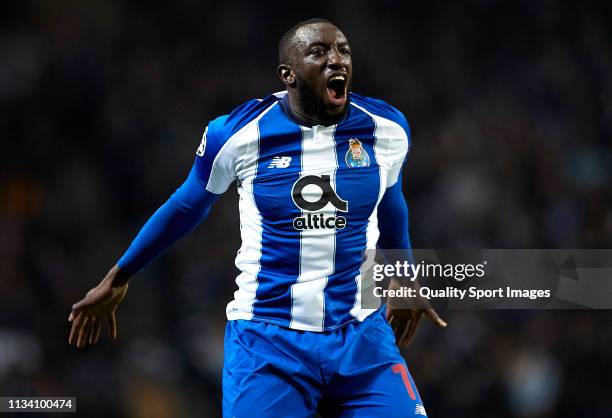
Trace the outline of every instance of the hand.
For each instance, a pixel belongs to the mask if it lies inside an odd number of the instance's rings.
[[[446,328],[447,324],[444,320],[442,320],[426,299],[418,296],[417,297],[398,300],[397,298],[388,298],[387,305],[386,318],[390,325],[396,338],[396,344],[400,347],[405,348],[409,346],[415,334],[421,320],[424,315],[431,319],[436,325],[442,328]],[[392,280],[389,285],[390,289],[395,288],[399,288],[399,284],[396,280]]]
[[[103,324],[107,324],[109,328],[110,339],[114,341],[117,337],[117,324],[115,312],[119,304],[124,298],[128,288],[127,281],[121,283],[119,279],[119,268],[115,265],[100,283],[99,285],[89,290],[84,298],[72,306],[72,310],[68,319],[72,324],[68,342],[71,345],[75,345],[79,348],[83,348],[87,343],[94,345],[98,342]]]
[[[387,308],[386,317],[393,330],[396,340],[396,344],[400,347],[405,348],[409,346],[415,334],[419,324],[423,316],[424,315],[431,319],[435,324],[442,328],[446,327],[447,323],[439,317],[436,311],[432,308],[421,309],[411,308],[394,309],[388,306]]]

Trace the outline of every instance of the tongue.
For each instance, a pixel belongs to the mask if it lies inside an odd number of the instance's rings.
[[[338,106],[343,105],[345,101],[344,92],[330,88],[327,88],[327,90],[330,100],[332,104]]]

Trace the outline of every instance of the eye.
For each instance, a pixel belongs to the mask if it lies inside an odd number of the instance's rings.
[[[323,48],[319,47],[317,48],[315,48],[310,51],[310,54],[316,56],[321,56],[325,54],[325,50]]]
[[[346,47],[342,47],[344,48],[340,48],[340,52],[344,55],[348,55],[347,56],[351,54],[350,49]]]

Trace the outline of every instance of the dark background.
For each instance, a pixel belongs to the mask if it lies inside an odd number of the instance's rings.
[[[115,263],[147,217],[167,198],[188,173],[206,122],[253,97],[261,97],[283,88],[275,76],[277,40],[288,27],[302,19],[318,16],[336,21],[351,41],[354,55],[354,91],[387,100],[405,113],[413,131],[413,148],[404,174],[414,248],[612,248],[611,138],[612,134],[612,12],[607,2],[504,1],[427,2],[373,1],[305,2],[293,8],[286,3],[176,0],[166,3],[99,1],[4,2],[0,14],[0,312],[0,396],[78,396],[78,417],[219,417],[225,307],[235,287],[233,258],[239,245],[237,197],[234,187],[217,203],[206,222],[133,280],[119,314],[119,341],[80,351],[67,345],[69,307]],[[444,311],[449,327],[443,332],[425,322],[405,355],[430,417],[612,417],[612,315],[607,311]]]

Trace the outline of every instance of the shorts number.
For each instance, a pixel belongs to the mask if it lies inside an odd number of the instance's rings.
[[[392,366],[393,373],[400,373],[405,386],[411,400],[416,400],[416,396],[411,384],[410,380],[408,376],[408,372],[405,365],[401,363],[399,363]]]

